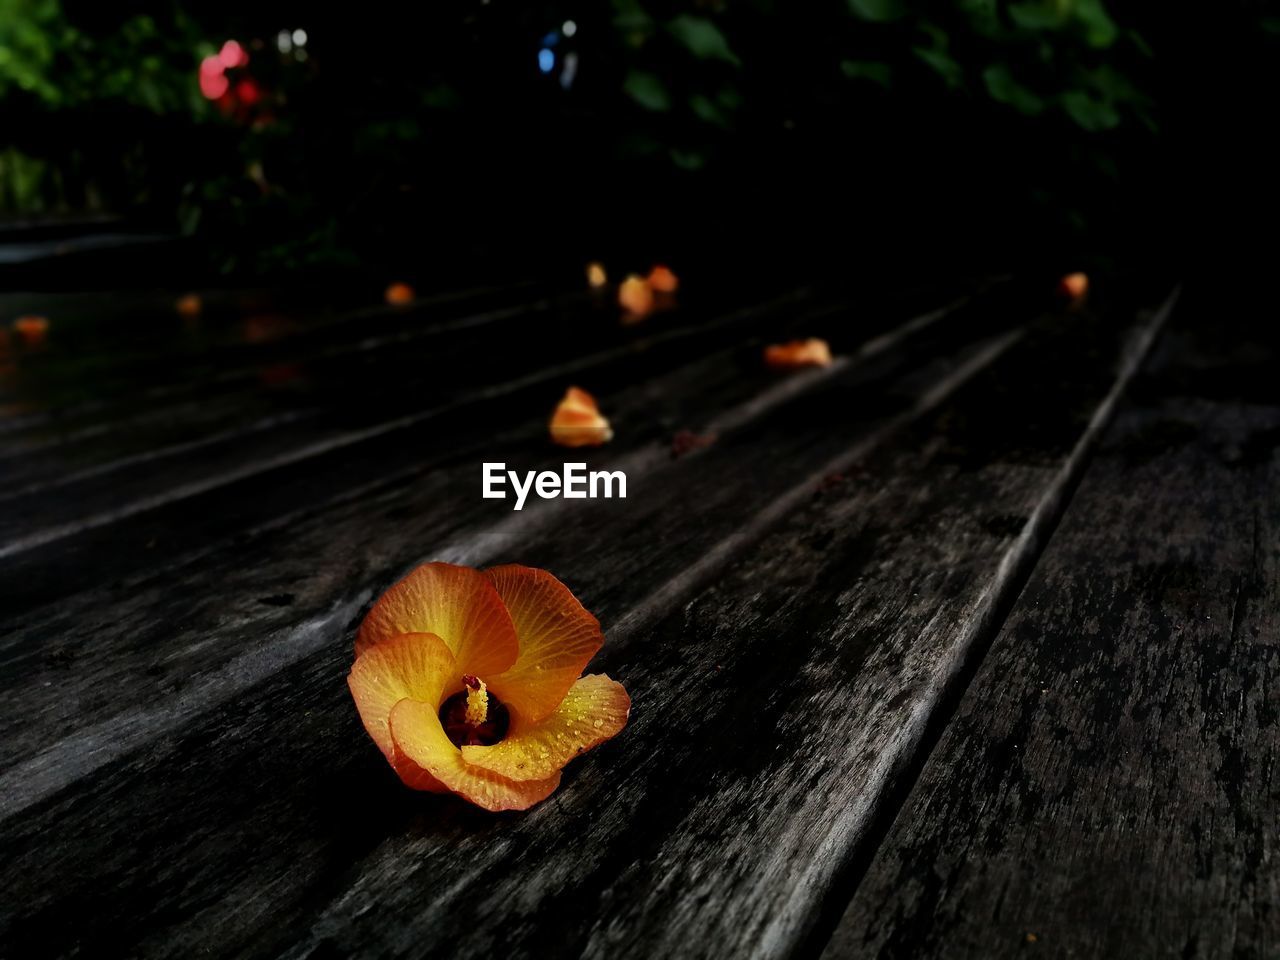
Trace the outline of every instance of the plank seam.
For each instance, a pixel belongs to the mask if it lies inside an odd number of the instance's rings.
[[[903,747],[881,765],[886,767],[878,779],[887,785],[871,803],[867,816],[868,828],[843,856],[814,924],[787,952],[796,957],[819,957],[827,947],[869,867],[885,841],[987,653],[1029,579],[1073,497],[1102,436],[1114,415],[1115,409],[1164,326],[1182,291],[1179,283],[1150,318],[1135,331],[1118,361],[1116,378],[1018,536],[1005,553],[992,580],[979,601],[974,615],[951,649],[952,669],[943,684],[922,697],[903,736]]]

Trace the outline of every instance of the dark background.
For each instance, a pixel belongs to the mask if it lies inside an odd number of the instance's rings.
[[[1272,4],[1025,0],[906,4],[900,0],[712,0],[685,4],[643,0],[550,3],[522,0],[328,5],[282,2],[107,5],[91,0],[0,0],[0,223],[11,229],[102,216],[118,228],[183,236],[184,267],[200,277],[261,278],[376,272],[426,283],[567,269],[595,257],[645,268],[656,259],[714,276],[773,270],[856,280],[867,271],[1161,266],[1181,273],[1210,270],[1245,279],[1269,268],[1273,249],[1280,17]],[[199,66],[230,38],[244,44],[250,62],[226,73],[229,92],[215,100],[201,94]],[[303,47],[279,41],[297,28],[307,33]]]

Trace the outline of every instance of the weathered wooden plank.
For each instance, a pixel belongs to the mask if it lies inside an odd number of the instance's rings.
[[[100,488],[109,501],[97,512],[36,531],[0,547],[0,598],[10,617],[100,581],[105,568],[116,577],[161,563],[175,554],[337,498],[448,462],[484,445],[495,451],[518,437],[544,448],[546,414],[571,378],[593,387],[630,384],[753,331],[834,327],[842,337],[881,331],[893,312],[873,309],[850,319],[834,311],[819,324],[824,308],[800,309],[803,300],[789,296],[727,314],[699,326],[664,325],[615,347],[565,360],[512,381],[473,391],[469,399],[422,409],[310,444],[270,452],[265,459],[235,460],[218,474],[204,455],[189,456],[181,486],[155,485],[130,501],[116,503],[116,477]],[[712,368],[710,390],[725,389],[726,395],[709,394],[708,402],[736,403],[761,383],[758,353],[751,354],[748,367],[753,373],[744,379],[739,362],[722,362]],[[990,302],[994,317],[1003,317],[1026,293],[1005,288]],[[634,418],[642,439],[649,440],[662,421],[651,413]],[[658,392],[658,401],[678,411],[682,394]],[[112,557],[109,567],[91,562],[96,549]],[[542,422],[525,421],[513,431],[513,410]],[[16,511],[10,524],[32,523]],[[86,509],[80,498],[71,506]]]
[[[304,618],[329,622],[336,603],[351,615],[369,593],[352,587],[418,561],[425,542],[473,562],[479,546],[494,556],[560,514],[563,503],[529,505],[522,513],[478,497],[478,452],[424,469],[418,462],[394,482],[347,491],[331,511],[296,510],[273,519],[252,537],[232,539],[217,551],[204,550],[155,575],[59,603],[47,616],[17,625],[0,646],[6,669],[0,682],[5,701],[24,704],[21,714],[0,718],[0,768],[37,755],[51,735],[63,738],[70,753],[86,752],[99,723],[111,730],[135,711],[151,711],[155,697],[191,700],[194,679],[212,672],[215,690],[224,688],[217,674],[238,656],[257,657],[261,637]],[[789,435],[788,447],[812,443],[789,427],[791,415],[778,409],[834,381],[871,399],[864,413],[850,417],[846,431],[870,428],[934,381],[929,361],[993,327],[999,329],[1022,298],[1000,295],[970,305],[933,330],[926,324],[946,314],[936,312],[912,319],[885,336],[880,323],[868,323],[873,335],[862,349],[830,368],[780,380],[759,368],[759,344],[720,352],[661,377],[603,397],[620,433],[616,447],[590,456],[592,468],[625,469],[632,489],[669,487],[675,497],[701,472],[697,466],[671,460],[670,437],[686,425],[728,439],[768,416]],[[484,445],[484,455],[540,469],[553,468],[543,413],[510,436],[498,436]],[[769,467],[799,477],[827,454],[819,444]],[[697,531],[706,543],[740,525],[736,511]],[[664,515],[665,498],[650,499],[656,531],[685,523],[680,515]],[[736,495],[712,476],[704,508]],[[848,323],[842,310],[829,317],[794,318],[796,324]],[[335,541],[344,544],[344,555],[316,569],[314,557],[326,555]],[[675,554],[652,571],[679,569],[687,560]],[[775,450],[763,450],[741,462],[754,471],[756,458],[775,460]],[[74,628],[88,616],[97,625],[91,636]],[[691,395],[715,413],[691,411]],[[317,635],[303,630],[302,656]],[[5,782],[20,783],[26,774],[11,769]],[[214,510],[212,523],[226,525],[226,513]],[[288,596],[288,603],[263,603],[264,597]],[[74,702],[63,695],[70,685],[80,690]],[[767,504],[770,486],[752,494]],[[208,597],[205,583],[218,583],[217,593]]]
[[[19,312],[47,315],[53,324],[42,349],[22,352],[23,376],[19,384],[5,384],[0,396],[25,402],[27,413],[0,419],[0,433],[10,435],[67,421],[81,409],[87,413],[143,397],[153,400],[180,396],[211,377],[246,376],[256,364],[271,363],[285,355],[297,357],[326,348],[354,349],[365,339],[377,340],[416,330],[492,322],[503,318],[506,310],[568,295],[544,285],[526,282],[442,292],[403,306],[372,305],[329,288],[321,299],[314,290],[239,291],[207,294],[203,314],[186,320],[177,314],[173,295],[165,292],[89,294],[20,298],[25,305]]]
[[[523,818],[486,818],[447,799],[408,796],[370,755],[339,687],[349,661],[349,610],[309,626],[328,638],[309,655],[103,767],[99,776],[35,803],[5,821],[0,877],[23,906],[0,922],[11,941],[62,954],[87,944],[156,956],[183,954],[198,944],[231,954],[473,956],[501,948],[518,955],[771,955],[785,952],[802,935],[833,870],[844,860],[887,771],[906,750],[971,631],[980,627],[1013,560],[1042,527],[1044,505],[1060,490],[1099,409],[1114,393],[1114,366],[1130,339],[1114,317],[1051,323],[987,368],[992,349],[960,357],[948,377],[898,403],[893,443],[869,447],[854,417],[873,416],[874,394],[834,384],[671,469],[689,474],[672,495],[612,518],[598,511],[510,541],[502,558],[549,564],[600,614],[613,640],[597,665],[624,679],[637,704],[627,733],[572,768],[561,792]],[[786,502],[790,516],[769,514],[744,535],[742,518],[759,514],[761,500]],[[698,537],[730,521],[738,555]],[[814,496],[824,470],[857,466],[845,482]],[[1040,389],[1049,370],[1061,387],[1053,397]],[[810,455],[801,474],[787,473],[790,460]]]
[[[149,385],[145,391],[105,409],[92,403],[87,415],[68,421],[62,411],[39,431],[6,438],[13,453],[0,467],[9,487],[18,486],[21,496],[33,496],[98,475],[117,473],[116,487],[128,483],[128,469],[140,462],[164,468],[168,460],[198,451],[214,460],[220,445],[234,447],[238,438],[273,445],[272,437],[289,430],[321,432],[389,416],[388,410],[410,404],[416,395],[450,396],[458,387],[455,371],[477,357],[495,338],[516,339],[526,351],[531,329],[545,332],[530,357],[588,351],[623,338],[604,319],[602,309],[579,297],[535,300],[447,320],[426,321],[419,310],[394,316],[395,328],[380,334],[373,330],[348,330],[349,339],[296,335],[242,348],[245,356],[233,363],[211,359],[198,369],[186,369],[178,383],[157,385],[154,369],[138,375],[132,382]],[[510,376],[510,364],[470,364],[472,388]],[[98,392],[104,386],[89,378],[81,382]],[[164,354],[151,358],[154,367],[166,367]],[[334,324],[322,324],[316,334],[326,333]]]
[[[1277,858],[1280,788],[1276,687],[1280,656],[1280,397],[1273,347],[1262,353],[1238,324],[1228,324],[1227,343],[1206,347],[1216,330],[1172,340],[1109,435],[1016,607],[986,656],[846,912],[824,956],[995,958],[1043,951],[1047,956],[1257,958],[1280,956],[1280,862]]]
[[[332,412],[316,409],[308,420],[285,419],[267,431],[239,433],[197,448],[183,447],[177,456],[157,462],[148,458],[107,475],[92,473],[73,485],[41,488],[11,502],[0,519],[0,558],[7,558],[160,507],[190,499],[287,466],[317,471],[325,460],[343,459],[346,467],[377,471],[394,470],[395,451],[419,456],[417,449],[450,450],[462,436],[478,437],[497,426],[492,412],[534,395],[548,384],[609,369],[620,377],[629,366],[634,373],[683,347],[689,351],[730,329],[748,329],[799,303],[797,295],[787,295],[701,323],[689,316],[684,324],[619,337],[616,323],[575,323],[568,329],[527,325],[507,337],[490,363],[489,335],[479,334],[426,357],[392,351],[377,362],[351,366],[347,357],[334,357],[328,389]]]

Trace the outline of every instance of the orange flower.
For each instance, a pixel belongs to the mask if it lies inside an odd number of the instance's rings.
[[[654,304],[653,292],[646,280],[634,274],[627,276],[618,289],[618,302],[628,313],[632,319],[640,319],[652,311]]]
[[[388,304],[399,306],[411,303],[415,297],[415,290],[406,283],[397,282],[389,285],[384,294],[385,300]]]
[[[47,318],[40,316],[24,316],[16,319],[13,323],[14,330],[27,346],[34,346],[43,342],[47,334],[50,324]]]
[[[1073,307],[1077,307],[1083,304],[1088,295],[1089,285],[1088,275],[1082,272],[1075,272],[1064,276],[1059,282],[1058,287],[1059,295],[1065,299]]]
[[[626,724],[631,702],[623,687],[603,674],[579,676],[604,641],[598,622],[560,581],[547,572],[514,564],[483,570],[436,562],[420,566],[391,588],[376,602],[359,628],[355,646],[357,657],[347,681],[365,728],[406,785],[418,790],[452,792],[489,811],[524,810],[548,797],[560,783],[561,769],[573,758],[616,735]]]
[[[612,438],[612,431],[608,420],[600,414],[597,403],[592,395],[576,387],[570,387],[554,411],[549,427],[552,439],[557,444],[568,447],[599,446]]]
[[[803,340],[796,340],[781,344],[776,344],[766,347],[764,355],[766,364],[772,368],[781,370],[794,369],[809,366],[827,367],[833,362],[829,346],[825,340],[816,337]]]
[[[678,287],[678,278],[670,269],[663,265],[655,265],[647,277],[647,283],[652,290],[663,293],[674,293]]]
[[[607,282],[607,274],[603,265],[598,262],[592,262],[587,265],[586,272],[589,286],[594,289],[598,289],[604,287]]]

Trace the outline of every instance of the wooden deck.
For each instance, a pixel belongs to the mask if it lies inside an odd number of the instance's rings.
[[[537,283],[445,293],[403,310],[215,296],[199,321],[181,322],[168,299],[71,297],[47,309],[54,324],[42,349],[11,348],[0,401],[0,957],[998,957],[1031,950],[1055,957],[1274,957],[1280,954],[1276,673],[1280,402],[1271,349],[1169,282],[1100,277],[1085,309],[1061,309],[1039,279],[1018,277],[901,288],[683,290],[680,309],[625,327],[607,299]],[[634,707],[623,734],[567,767],[562,788],[528,813],[497,815],[402,787],[362,729],[346,687],[355,626],[373,598],[413,565],[435,559],[478,565],[512,561],[552,570],[600,617],[608,642],[591,667],[625,683]],[[481,461],[548,470],[570,459],[628,474],[626,500],[528,502],[481,499]],[[582,457],[549,445],[545,420],[569,383],[596,393],[616,439]],[[832,367],[782,376],[762,369],[762,344],[801,335],[827,336],[839,358]],[[680,430],[716,438],[699,450],[672,450]]]

